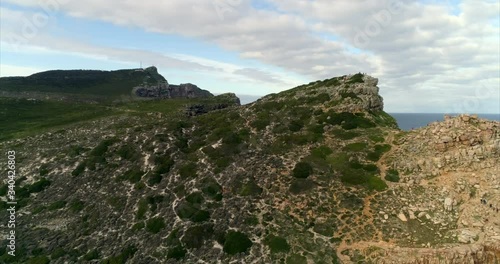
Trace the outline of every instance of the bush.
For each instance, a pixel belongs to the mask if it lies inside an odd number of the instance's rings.
[[[40,176],[44,176],[48,174],[49,172],[48,168],[48,164],[42,164],[39,168],[39,174]]]
[[[391,149],[391,146],[386,144],[383,145],[377,144],[375,147],[374,151],[368,153],[367,158],[368,159],[375,162],[379,160],[383,154]]]
[[[83,256],[83,260],[89,261],[92,260],[97,259],[99,258],[99,254],[97,250],[95,249],[93,250],[92,250],[85,255]]]
[[[157,157],[155,160],[156,165],[157,163],[156,173],[159,174],[164,174],[168,173],[174,164],[174,161],[168,157],[167,158]]]
[[[381,191],[385,190],[388,186],[387,185],[383,180],[378,177],[374,176],[370,176],[368,180],[368,189],[372,190]]]
[[[173,259],[180,260],[184,258],[187,252],[181,245],[177,246],[168,250],[167,254],[167,258],[169,259]]]
[[[202,181],[203,185],[201,189],[204,194],[210,198],[214,200],[218,201],[222,200],[222,187],[218,184],[216,180],[212,178],[208,178]]]
[[[329,147],[325,146],[321,146],[317,148],[316,148],[311,151],[311,155],[316,158],[326,159],[327,156],[333,153],[333,152]]]
[[[138,220],[143,219],[148,209],[148,204],[146,200],[145,199],[141,199],[138,203],[138,209],[136,215],[136,217]]]
[[[293,132],[297,132],[301,130],[303,128],[304,124],[301,120],[292,120],[288,126],[289,130]]]
[[[304,179],[296,178],[297,179],[293,179],[289,188],[289,191],[293,194],[298,194],[306,192],[314,188],[315,187],[315,183],[312,181],[308,179]]]
[[[313,173],[313,169],[309,163],[305,162],[298,162],[295,166],[293,170],[293,176],[296,178],[306,178],[312,174]]]
[[[153,218],[149,219],[146,223],[146,230],[150,232],[155,234],[165,227],[165,223],[163,219],[158,217],[157,218]]]
[[[210,213],[208,211],[202,210],[198,210],[198,211],[194,213],[190,219],[193,222],[197,223],[206,221],[210,219]]]
[[[121,158],[127,160],[131,160],[135,158],[137,154],[135,149],[132,146],[128,144],[122,146],[118,149],[117,153]]]
[[[248,250],[253,244],[251,240],[243,233],[231,230],[226,234],[223,249],[224,252],[231,255],[244,252]]]
[[[48,210],[57,210],[62,208],[66,206],[67,202],[62,200],[61,201],[57,201],[53,203],[48,206]]]
[[[350,77],[350,79],[346,82],[349,83],[364,83],[363,76],[363,74],[361,73],[357,73]]]
[[[187,202],[188,202],[192,204],[202,204],[204,201],[203,195],[199,192],[196,192],[192,193],[185,198]]]
[[[48,187],[49,185],[50,187],[51,182],[45,178],[43,178],[39,181],[34,183],[30,186],[28,187],[28,191],[31,193],[37,193],[42,191]]]
[[[118,141],[116,138],[110,138],[112,139],[107,139],[102,141],[91,151],[90,155],[95,156],[103,156],[107,151],[109,147],[110,146]]]
[[[367,143],[361,142],[355,142],[357,143],[352,143],[347,145],[343,148],[346,152],[347,151],[359,152],[367,149],[368,145]]]
[[[78,176],[82,173],[84,172],[86,165],[85,167],[85,163],[81,163],[79,164],[78,164],[76,168],[72,171],[72,176]]]
[[[332,131],[332,134],[336,136],[338,138],[343,140],[347,140],[355,138],[359,136],[360,136],[360,134],[356,132],[350,131],[345,131],[342,129],[336,129]]]
[[[79,200],[72,200],[74,201],[70,202],[69,207],[71,211],[76,212],[80,212],[84,207],[84,202]]]
[[[259,195],[262,193],[263,189],[254,182],[254,180],[251,180],[244,184],[243,184],[240,190],[239,194],[242,196],[248,196]]]
[[[46,256],[38,256],[30,259],[25,263],[30,264],[46,264],[50,263],[50,259]]]
[[[189,163],[183,166],[179,169],[179,173],[182,178],[194,178],[198,175],[196,173],[197,167],[196,163],[192,162]]]
[[[131,183],[136,183],[140,181],[144,173],[145,172],[143,172],[137,168],[133,168],[133,169],[127,171],[122,175],[118,177],[117,176],[117,180],[127,180]]]
[[[183,238],[182,236],[182,241],[186,246],[187,248],[192,249],[199,248],[203,246],[205,240],[206,240],[212,237],[213,233],[213,228],[211,224],[207,224],[205,225],[201,225],[193,226],[189,228],[185,231]]]
[[[394,169],[391,169],[387,171],[385,178],[388,181],[395,182],[399,182],[400,180],[399,173],[398,171]]]
[[[162,175],[157,172],[150,174],[149,178],[148,179],[148,184],[151,185],[155,185],[160,183],[163,177]]]
[[[288,252],[290,249],[290,247],[286,240],[284,238],[272,235],[268,235],[265,239],[263,243],[270,247],[271,253]]]

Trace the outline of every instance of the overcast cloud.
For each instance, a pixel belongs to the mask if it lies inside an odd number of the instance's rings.
[[[355,72],[365,72],[380,79],[379,85],[386,102],[386,109],[395,112],[500,112],[500,5],[498,1],[465,0],[461,1],[422,1],[402,0],[398,1],[306,0],[287,1],[283,0],[220,0],[200,1],[196,0],[142,1],[59,0],[51,16],[62,15],[89,21],[100,21],[126,28],[139,29],[150,32],[188,37],[215,45],[226,51],[238,54],[240,60],[257,61],[266,67],[251,67],[236,63],[232,66],[220,67],[203,63],[204,59],[218,61],[215,57],[187,60],[152,50],[129,49],[126,45],[105,47],[71,34],[61,35],[40,31],[35,38],[30,38],[27,45],[65,52],[74,52],[124,61],[136,61],[145,57],[159,65],[177,65],[183,69],[202,72],[259,83],[281,90],[292,88],[300,80],[312,81]],[[23,29],[20,13],[29,18],[41,10],[38,0],[3,0],[8,5],[2,8],[2,43],[13,42],[6,32],[18,35]],[[47,27],[65,28],[53,20]],[[258,95],[262,92],[235,91],[237,93]],[[39,1],[45,3],[57,0]],[[32,65],[17,65],[27,67]]]

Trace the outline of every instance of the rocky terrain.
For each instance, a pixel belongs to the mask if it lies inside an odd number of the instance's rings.
[[[17,255],[14,259],[1,250],[0,262],[11,263],[376,263],[498,263],[500,259],[500,195],[500,124],[467,115],[448,118],[443,122],[408,132],[400,131],[392,117],[383,111],[383,99],[378,95],[377,79],[363,74],[355,74],[315,82],[265,97],[252,104],[240,106],[232,94],[224,95],[235,102],[224,107],[192,105],[169,113],[154,111],[138,114],[131,110],[93,120],[68,125],[35,135],[0,142],[1,153],[15,149],[18,172],[15,195],[18,202]],[[0,218],[7,219],[5,181],[0,187],[3,203]],[[0,167],[7,168],[7,158],[1,158]],[[7,236],[4,220],[1,236]]]

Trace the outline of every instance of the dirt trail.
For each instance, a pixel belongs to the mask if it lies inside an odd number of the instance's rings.
[[[373,223],[374,217],[371,208],[371,200],[375,197],[377,193],[375,193],[364,197],[363,204],[362,219],[358,218],[355,222],[360,222],[361,229],[363,229],[368,225],[372,225],[376,231],[374,236],[372,237],[373,241],[364,241],[356,242],[352,244],[348,245],[345,240],[352,240],[352,232],[346,235],[338,247],[336,251],[338,256],[342,263],[349,263],[351,262],[349,257],[342,254],[343,250],[350,249],[364,251],[371,247],[387,248],[394,247],[393,243],[381,241],[382,237],[382,232],[376,229]],[[395,132],[390,132],[385,139],[384,143],[391,146],[391,150],[383,154],[382,156],[376,164],[379,169],[380,173],[380,177],[385,181],[385,177],[387,169],[385,162],[385,158],[398,147],[393,144],[394,136]]]

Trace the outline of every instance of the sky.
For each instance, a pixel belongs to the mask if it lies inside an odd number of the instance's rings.
[[[360,72],[379,78],[380,93],[384,97],[385,111],[395,113],[500,113],[500,2],[496,0],[369,0],[173,0],[164,1],[138,0],[0,0],[0,76],[25,76],[42,71],[56,69],[91,69],[110,70],[156,66],[169,83],[193,83],[214,93],[235,92],[245,103],[267,94],[283,91],[313,81]]]

